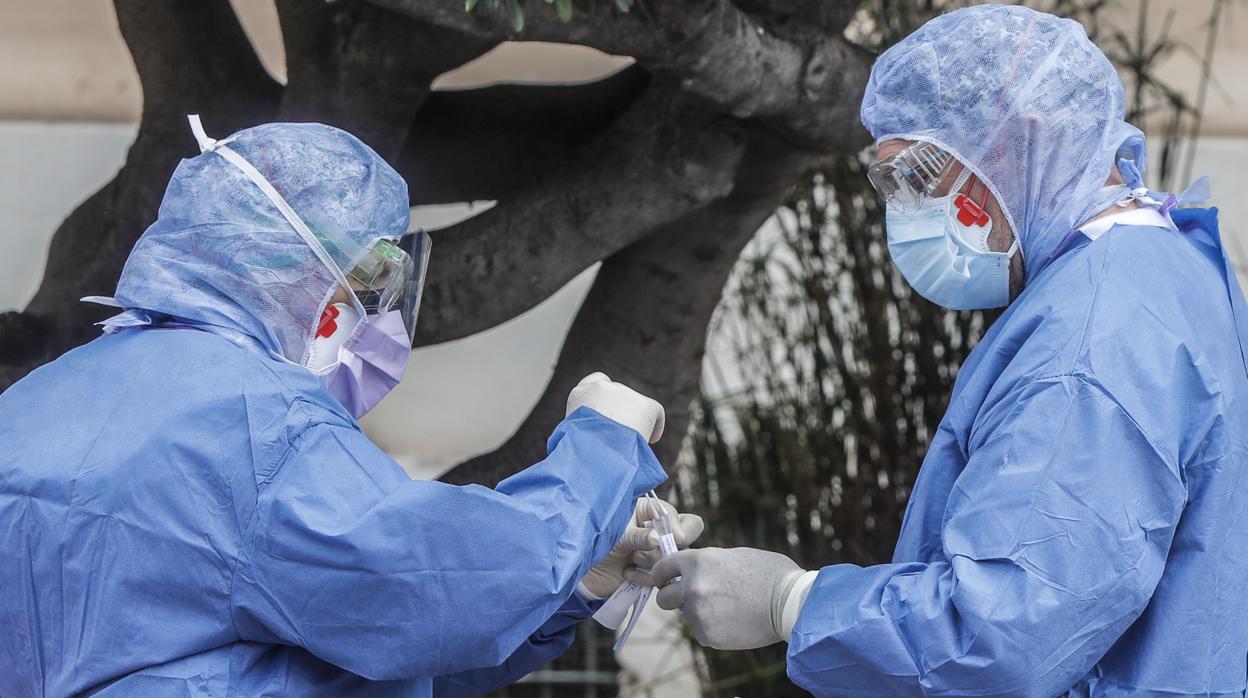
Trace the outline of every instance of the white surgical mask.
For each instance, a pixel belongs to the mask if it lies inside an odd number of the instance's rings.
[[[908,283],[923,297],[945,308],[964,310],[1003,307],[1009,303],[1009,260],[1018,249],[1017,237],[1007,252],[992,252],[987,245],[992,228],[992,222],[980,204],[961,194],[950,194],[945,197],[926,197],[916,211],[907,213],[893,206],[886,209],[886,230],[890,255]],[[950,191],[958,193],[969,177],[970,171],[965,169]]]
[[[400,312],[392,310],[363,319],[355,307],[345,304],[331,304],[325,311],[305,364],[329,391],[357,420],[378,404],[401,380],[411,352],[411,344]]]

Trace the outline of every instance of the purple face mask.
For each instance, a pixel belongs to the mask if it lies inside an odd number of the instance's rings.
[[[350,305],[334,304],[336,331],[319,334],[315,341],[307,365],[326,387],[357,420],[374,407],[400,382],[411,353],[411,346],[401,313],[392,311],[369,316],[361,323],[357,312]]]

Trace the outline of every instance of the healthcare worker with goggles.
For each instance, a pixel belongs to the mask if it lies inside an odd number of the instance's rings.
[[[430,244],[423,232],[410,233],[407,185],[380,157],[348,133],[320,124],[267,124],[215,142],[190,118],[202,155],[180,162],[156,219],[128,258],[114,298],[90,298],[123,309],[104,324],[104,336],[35,371],[0,397],[0,558],[0,695],[477,695],[507,684],[563,653],[573,638],[575,625],[617,587],[636,555],[655,557],[659,536],[644,526],[651,510],[637,500],[666,477],[646,442],[662,435],[662,406],[597,373],[587,378],[569,396],[568,416],[549,440],[549,457],[490,489],[414,480],[364,435],[356,421],[398,383],[408,360]],[[700,518],[681,515],[676,538],[686,545],[702,531]]]
[[[629,572],[633,582],[659,585],[658,604],[683,610],[698,640],[712,648],[747,649],[787,640],[789,678],[815,695],[1080,696],[1244,695],[1248,670],[1248,598],[1241,590],[1248,573],[1248,309],[1218,235],[1217,210],[1179,207],[1208,197],[1206,180],[1177,196],[1143,186],[1144,134],[1123,120],[1123,88],[1115,70],[1078,23],[1017,6],[983,5],[938,16],[879,57],[866,89],[861,119],[877,140],[879,159],[868,175],[884,199],[888,248],[900,272],[921,296],[952,309],[1008,307],[967,358],[914,485],[892,563],[864,567],[842,563],[807,572],[783,554],[746,548],[681,551],[657,563],[651,573]]]

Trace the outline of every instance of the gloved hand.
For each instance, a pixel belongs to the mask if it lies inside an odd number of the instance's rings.
[[[635,430],[651,443],[657,442],[661,437],[664,429],[665,415],[663,407],[656,401],[640,394],[622,384],[613,382],[603,373],[594,373],[581,380],[569,395],[566,414],[569,415],[578,408],[583,406],[591,408],[609,419]]]
[[[587,591],[598,598],[604,598],[612,595],[624,580],[624,573],[628,567],[639,564],[648,569],[660,556],[660,537],[657,531],[642,526],[653,517],[651,509],[643,498],[638,500],[631,520],[623,535],[606,558],[593,567],[581,580]],[[678,548],[685,549],[703,533],[704,523],[701,517],[693,514],[679,514],[670,503],[659,501],[673,527],[673,532]]]
[[[658,587],[657,602],[664,610],[682,608],[698,642],[707,647],[734,650],[758,648],[781,641],[781,617],[787,597],[804,570],[788,557],[778,553],[750,548],[708,548],[678,552],[659,561],[649,574],[635,568],[628,571],[626,576],[630,581]]]

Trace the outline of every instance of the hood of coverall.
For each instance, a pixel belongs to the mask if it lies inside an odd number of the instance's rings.
[[[1001,204],[1022,247],[1028,282],[1035,277],[1070,230],[1129,193],[1127,187],[1104,187],[1119,156],[1131,159],[1144,171],[1146,142],[1141,131],[1124,120],[1124,90],[1117,72],[1078,22],[1017,6],[985,5],[957,10],[931,20],[881,55],[873,67],[861,109],[861,120],[878,142],[893,139],[930,141],[952,153],[986,183]]]
[[[299,364],[303,361],[326,303],[337,286],[334,277],[256,184],[218,153],[209,151],[181,161],[168,184],[157,218],[136,244],[121,275],[115,297],[123,308],[172,317],[176,322],[220,328],[255,339],[262,348]],[[407,230],[410,214],[407,184],[379,155],[349,133],[329,126],[312,123],[272,123],[240,131],[229,140],[229,146],[259,171],[313,231],[332,231],[366,247],[380,237],[399,237]]]

